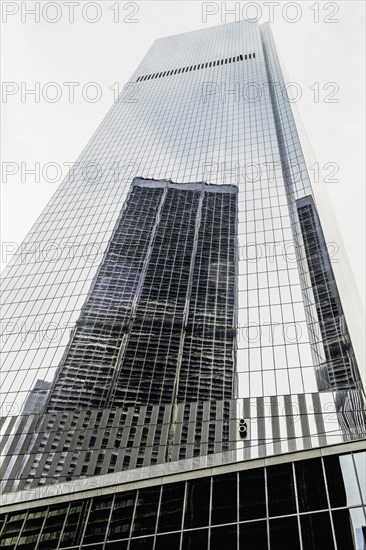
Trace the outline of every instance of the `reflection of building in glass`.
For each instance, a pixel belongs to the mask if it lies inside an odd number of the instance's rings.
[[[234,353],[234,323],[237,186],[197,184],[176,184],[166,181],[144,180],[135,178],[103,261],[78,321],[67,352],[60,367],[47,404],[48,411],[93,407],[104,408],[229,399],[233,397]]]
[[[22,414],[38,414],[44,411],[45,406],[51,385],[51,383],[43,380],[37,380],[33,388],[30,392],[23,406]]]
[[[290,105],[278,90],[284,83],[269,27],[244,21],[157,40],[130,80],[128,98],[123,92],[80,157],[71,178],[63,182],[25,241],[26,254],[15,256],[6,271],[3,283],[6,336],[3,343],[4,416],[1,421],[2,537],[7,548],[81,547],[95,542],[97,548],[179,549],[237,547],[278,549],[291,540],[291,548],[347,548],[360,537],[365,524],[363,487],[365,420],[363,392],[355,354],[327,249]],[[52,240],[61,252],[55,260],[39,253]],[[295,249],[296,257],[288,258],[287,249]],[[35,492],[47,484],[47,495]],[[73,325],[71,335],[61,328]]]

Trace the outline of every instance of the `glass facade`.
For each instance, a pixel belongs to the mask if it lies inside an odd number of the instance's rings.
[[[122,211],[134,177],[169,181],[185,184],[204,181],[210,184],[235,186],[237,190],[235,335],[236,339],[235,394],[229,397],[260,397],[315,392],[326,371],[333,381],[319,389],[359,390],[359,377],[343,315],[339,308],[325,335],[311,260],[310,244],[303,239],[299,201],[311,200],[312,192],[290,104],[281,90],[284,83],[269,26],[244,21],[157,40],[132,76],[127,89],[113,106],[64,181],[5,270],[2,285],[3,320],[2,327],[2,416],[21,415],[22,406],[38,379],[53,384],[73,333],[82,333],[76,326],[82,310],[91,317],[84,328],[86,335],[94,315],[104,315],[92,301],[90,291],[106,250],[111,248],[117,222],[129,213]],[[106,333],[109,342],[99,368],[104,372],[111,368],[102,364],[109,352],[111,361],[121,335]],[[220,259],[202,277],[220,280],[225,267]],[[332,279],[332,297],[327,291],[320,294],[322,307],[332,312],[335,291]],[[138,261],[130,255],[131,267],[123,266],[126,288],[134,283],[133,266]],[[342,336],[342,350],[330,345],[331,331]],[[120,236],[132,245],[134,235],[128,235],[127,221]],[[197,396],[182,389],[181,400],[198,400]],[[338,365],[344,374],[337,375],[329,364]],[[141,239],[139,253],[143,259],[145,242]],[[187,341],[193,354],[197,343]],[[86,300],[91,308],[90,314],[85,311]],[[168,285],[165,272],[160,282]],[[201,235],[209,240],[218,236]],[[136,213],[135,224],[142,223]],[[79,406],[88,406],[81,398]],[[97,398],[91,406],[99,407]],[[340,377],[343,384],[333,382]]]
[[[156,40],[144,59],[7,267],[2,282],[2,393],[0,427],[0,489],[5,495],[111,474],[134,474],[151,480],[162,466],[187,473],[211,465],[224,465],[365,438],[366,416],[360,374],[321,227],[301,147],[269,25],[244,21]],[[284,548],[283,535],[296,549],[341,547],[340,537],[362,539],[359,467],[365,458],[360,454],[353,457],[278,464],[265,468],[185,481],[174,487],[145,487],[132,492],[21,513],[18,519],[7,517],[2,530],[9,547],[54,548],[57,540],[63,548],[97,543],[97,547],[140,548],[218,548],[223,545],[250,544],[252,548]],[[335,518],[340,516],[350,527],[342,536]],[[332,470],[339,487],[328,485]]]
[[[237,190],[235,186],[196,184],[175,184],[171,182],[135,179],[107,251],[77,323],[66,354],[60,366],[46,406],[47,411],[83,408],[113,408],[136,405],[229,399],[233,396],[234,366],[235,237],[237,206]]]
[[[245,470],[229,466],[227,472],[216,473],[215,468],[196,477],[178,481],[164,479],[151,485],[125,490],[107,488],[103,495],[72,500],[59,497],[57,502],[30,508],[27,512],[11,511],[0,516],[2,548],[34,548],[45,549],[90,547],[94,549],[121,548],[167,549],[220,549],[224,546],[231,549],[247,548],[251,550],[310,549],[364,550],[366,543],[366,503],[362,486],[364,471],[360,466],[366,459],[366,452],[355,451],[313,458],[302,458],[300,452],[295,461],[284,458],[283,463],[264,466],[250,465]]]

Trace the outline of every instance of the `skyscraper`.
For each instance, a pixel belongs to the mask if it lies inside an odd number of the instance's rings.
[[[362,538],[366,523],[364,514],[365,414],[360,369],[337,287],[292,111],[285,94],[283,77],[269,26],[244,21],[156,40],[71,171],[45,209],[7,269],[3,280],[4,330],[2,449],[2,539],[6,548],[79,548],[91,543],[91,548],[221,548],[224,543],[231,548],[345,548]]]

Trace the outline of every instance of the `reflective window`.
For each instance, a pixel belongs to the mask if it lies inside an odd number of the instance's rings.
[[[307,514],[300,516],[302,537],[303,546],[303,550],[331,550],[336,547],[334,545],[329,513],[317,513],[313,514]]]
[[[353,454],[355,464],[362,496],[363,502],[366,505],[366,452],[358,452]]]
[[[135,539],[131,539],[129,547],[129,550],[152,550],[153,547],[154,537],[150,536],[151,537],[146,537]]]
[[[82,501],[78,501],[71,504],[67,517],[60,545],[60,547],[64,547],[71,546],[74,544],[79,544],[82,533],[82,530],[85,524],[86,520],[87,511],[91,501],[80,502]]]
[[[125,541],[111,542],[105,544],[105,546],[106,550],[127,550],[128,544],[128,540]]]
[[[237,525],[228,525],[230,526],[212,528],[210,537],[210,550],[223,550],[224,548],[231,549],[236,548],[237,544]]]
[[[336,507],[361,504],[361,500],[355,471],[351,454],[338,456],[337,455],[325,457],[324,460],[330,503],[332,507]]]
[[[214,524],[229,523],[237,521],[237,473],[218,476],[213,476],[212,499],[212,510],[211,523]]]
[[[320,459],[312,459],[296,462],[295,463],[295,468],[300,512],[328,508],[324,480],[322,465]]]
[[[208,543],[208,529],[199,529],[201,530],[187,531],[183,532],[183,537],[182,550],[206,550]]]
[[[264,471],[263,468],[258,468],[245,471],[239,472],[240,492],[240,511],[239,509],[240,520],[246,520],[260,518],[266,516],[265,493]]]
[[[248,550],[267,550],[268,546],[267,539],[267,526],[266,521],[256,521],[254,522],[243,523],[239,525],[240,531],[240,548]]]
[[[154,533],[155,529],[157,514],[160,491],[160,486],[154,487],[139,490],[138,495],[133,528],[133,535],[138,535]]]
[[[106,540],[116,540],[121,538],[125,538],[129,536],[134,508],[135,505],[136,491],[117,494],[116,496],[110,522],[109,532]]]
[[[288,463],[267,467],[267,485],[269,505],[269,515],[273,516],[277,516],[294,513],[296,512],[295,491],[292,467],[292,463]]]
[[[176,533],[178,534],[161,535],[156,537],[156,540],[154,550],[163,550],[170,549],[172,550],[179,549],[180,541],[180,533]]]
[[[181,529],[184,497],[184,482],[182,483],[178,483],[163,485],[158,524],[158,532],[169,531],[173,531]]]
[[[345,550],[363,549],[366,548],[366,525],[365,516],[362,508],[355,508],[350,510],[346,509],[342,510],[337,510],[332,512],[333,518],[333,522],[338,548]]]
[[[59,540],[61,535],[61,531],[68,511],[68,506],[55,505],[50,508],[45,521],[39,541],[38,545],[39,549],[48,549],[58,545]]]
[[[208,525],[210,492],[210,477],[187,482],[187,492],[186,503],[185,518],[184,522],[185,528],[198,527]]]
[[[269,524],[270,532],[270,546],[271,550],[300,550],[300,546],[297,516],[292,516],[290,517],[270,520]]]
[[[113,496],[109,495],[109,496],[97,498],[93,499],[92,506],[83,540],[83,544],[85,544],[104,541],[112,506]]]

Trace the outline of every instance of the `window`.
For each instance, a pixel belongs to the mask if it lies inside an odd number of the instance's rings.
[[[186,501],[185,520],[184,522],[185,528],[199,527],[204,525],[208,525],[209,513],[210,487],[210,478],[206,478],[202,479],[187,481],[187,494]]]
[[[334,549],[333,539],[330,521],[329,513],[317,513],[313,514],[307,514],[300,517],[303,546],[303,550],[330,550]]]
[[[275,516],[296,513],[295,491],[293,475],[291,462],[290,463],[267,467],[267,474],[268,495],[269,505],[269,516]]]
[[[270,546],[271,550],[285,550],[289,549],[294,550],[300,550],[300,546],[297,516],[290,516],[290,517],[278,519],[270,520],[269,526],[270,528]]]
[[[158,532],[181,530],[184,495],[184,482],[182,483],[178,483],[163,485],[162,490],[158,527]]]
[[[321,459],[311,459],[309,460],[301,461],[295,463],[296,478],[297,482],[299,504],[300,512],[323,509],[328,507],[327,502]],[[312,483],[308,483],[310,479]]]
[[[245,520],[261,518],[266,516],[264,471],[262,468],[258,468],[240,472],[239,476],[240,486],[240,520]]]
[[[211,522],[214,524],[229,523],[237,521],[237,473],[218,476],[213,476],[212,513]]]

